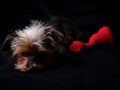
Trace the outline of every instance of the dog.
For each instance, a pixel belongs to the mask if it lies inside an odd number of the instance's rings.
[[[66,18],[56,17],[55,17],[49,21],[47,21],[47,23],[42,22],[38,20],[34,20],[30,22],[32,23],[21,30],[16,30],[9,34],[5,39],[1,47],[1,51],[12,51],[12,57],[15,57],[17,61],[15,65],[15,69],[25,72],[30,70],[34,68],[38,69],[42,69],[48,66],[53,63],[55,57],[61,56],[64,55],[69,52],[69,50],[68,48],[72,41],[78,39],[80,35],[80,31],[77,29],[75,25]]]

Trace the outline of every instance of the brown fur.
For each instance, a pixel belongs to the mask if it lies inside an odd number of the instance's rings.
[[[16,33],[13,33],[7,36],[6,39],[3,44],[1,48],[2,51],[8,51],[10,48],[10,46],[12,50],[12,56],[17,58],[17,63],[15,65],[15,69],[17,69],[24,72],[33,68],[43,68],[48,66],[52,64],[54,60],[55,57],[64,55],[65,54],[69,51],[68,49],[69,45],[73,40],[77,40],[79,38],[80,34],[79,30],[70,22],[66,19],[58,18],[54,18],[56,19],[51,20],[49,28],[45,28],[44,31],[45,32],[40,33],[42,32],[37,33],[38,32],[36,28],[34,28],[36,33],[34,34],[34,32],[30,33],[30,36],[23,37]],[[37,34],[38,39],[31,39],[31,36],[35,37],[36,35]],[[31,28],[27,28],[27,30],[32,30]],[[22,35],[27,34],[23,32]],[[36,24],[36,25],[40,25],[38,24],[40,23]],[[12,45],[13,45],[13,47],[11,47]],[[15,47],[14,44],[16,45]],[[40,26],[36,26],[38,27]],[[35,44],[36,43],[38,44]]]

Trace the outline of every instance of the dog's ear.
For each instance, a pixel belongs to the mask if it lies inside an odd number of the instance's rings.
[[[48,28],[47,30],[46,28],[45,34],[52,37],[55,41],[59,42],[63,42],[62,41],[64,37],[63,34],[57,31],[52,28]]]
[[[53,17],[50,22],[51,25],[52,23],[53,27],[54,27],[60,31],[61,32],[65,34],[66,37],[68,35],[73,37],[73,39],[77,39],[81,36],[81,32],[80,31],[77,27],[78,26],[73,23],[72,22],[71,20],[65,17]]]
[[[3,43],[0,48],[0,51],[6,52],[9,51],[11,43],[13,40],[13,39],[17,37],[17,34],[15,33],[11,33],[13,34],[9,34],[5,39]]]

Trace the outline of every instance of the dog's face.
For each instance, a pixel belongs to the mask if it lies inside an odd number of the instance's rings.
[[[25,71],[29,70],[33,68],[44,68],[44,66],[46,66],[52,63],[53,58],[58,54],[60,54],[64,53],[64,48],[61,44],[63,41],[64,35],[61,33],[55,30],[52,26],[48,26],[44,25],[39,22],[33,22],[35,23],[29,26],[31,27],[26,27],[26,28],[22,30],[18,30],[13,33],[9,35],[8,36],[5,41],[2,48],[3,50],[9,48],[8,46],[10,46],[10,48],[12,51],[12,56],[17,58],[17,63],[15,64],[15,68],[21,70],[21,71]]]

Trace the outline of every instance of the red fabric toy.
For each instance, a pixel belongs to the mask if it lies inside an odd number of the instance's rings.
[[[89,40],[88,43],[84,43],[80,41],[73,41],[72,43],[69,47],[70,51],[77,53],[82,51],[83,49],[93,47],[93,46],[98,44],[103,45],[113,45],[114,43],[113,37],[111,31],[110,27],[106,26],[102,27],[101,27],[98,32],[92,35]]]

